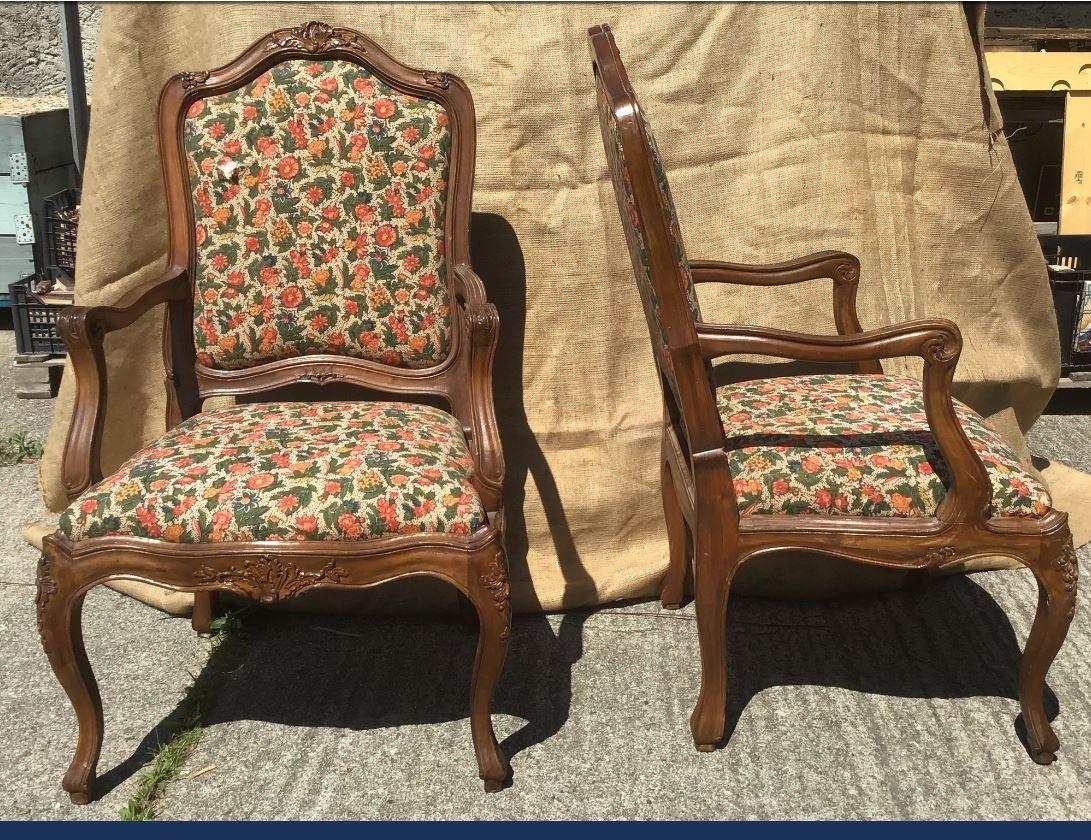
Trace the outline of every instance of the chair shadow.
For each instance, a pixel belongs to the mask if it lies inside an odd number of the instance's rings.
[[[477,627],[454,616],[371,617],[257,610],[245,617],[243,658],[225,675],[213,705],[202,717],[205,725],[252,719],[289,726],[362,730],[466,720],[465,760],[472,767],[473,753],[469,735],[470,681],[477,643]],[[506,663],[494,698],[493,713],[522,719],[526,723],[502,740],[501,747],[509,758],[557,733],[568,720],[572,697],[571,668],[582,654],[582,627],[587,611],[563,615],[556,633],[546,615],[515,616]],[[99,797],[133,776],[146,762],[149,755],[181,721],[178,709],[156,724],[125,761],[104,773],[95,785]],[[224,670],[220,652],[214,650],[204,669]]]
[[[225,685],[208,722],[254,719],[291,725],[363,729],[468,718],[470,680],[478,628],[450,616],[375,618],[257,611],[248,620],[247,656]],[[529,537],[524,509],[527,479],[532,478],[541,498],[565,588],[562,603],[594,588],[574,541],[555,478],[527,418],[523,390],[523,366],[527,311],[527,283],[525,263],[516,232],[502,215],[473,213],[471,224],[472,262],[500,316],[500,337],[494,364],[494,397],[506,466],[504,487],[506,549],[512,586],[537,609],[528,566]],[[494,698],[494,712],[524,719],[527,723],[501,741],[508,759],[556,734],[568,720],[571,702],[571,671],[583,653],[583,626],[589,611],[562,614],[556,627],[540,612],[515,616],[508,654]],[[179,721],[177,710],[151,730],[126,760],[98,778],[100,796],[134,774],[146,761],[148,754]],[[360,390],[341,392],[332,387],[300,386],[282,395],[262,398],[360,399]],[[215,654],[206,668],[216,667]]]
[[[879,595],[806,602],[774,601],[762,598],[732,598],[728,612],[728,670],[729,692],[724,743],[729,741],[751,699],[767,688],[796,685],[824,686],[895,697],[945,699],[991,696],[1018,700],[1018,677],[1021,649],[1010,620],[991,595],[969,576],[960,575],[936,579],[904,590]],[[1052,721],[1060,711],[1057,697],[1047,685],[1045,693],[1046,714]],[[1027,747],[1025,725],[1020,714],[1012,722],[1018,738]],[[1033,584],[1027,584],[1027,597],[1037,598]]]

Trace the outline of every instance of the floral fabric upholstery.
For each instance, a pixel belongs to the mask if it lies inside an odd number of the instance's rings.
[[[723,386],[716,391],[740,513],[744,515],[791,514],[834,514],[901,517],[934,516],[949,483],[948,473],[927,423],[921,383],[912,379],[881,375],[818,375],[776,378]],[[1002,438],[968,407],[956,402],[956,412],[968,437],[987,469],[993,488],[993,516],[1040,517],[1052,507],[1048,491],[1021,464]]]
[[[74,502],[61,516],[60,528],[72,541],[117,534],[188,543],[266,540],[363,540],[394,534],[425,532],[469,534],[486,524],[481,502],[469,479],[474,465],[458,421],[440,409],[400,402],[253,403],[193,416],[132,457],[113,474]]]
[[[668,348],[667,330],[661,312],[658,295],[650,275],[650,262],[632,185],[629,164],[625,156],[620,131],[601,83],[598,87],[598,106],[604,146],[635,275],[660,366],[673,389],[678,392],[677,382]],[[677,271],[677,281],[685,296],[693,321],[701,320],[696,292],[682,240],[674,204],[651,127],[638,109],[637,113],[649,142],[653,166],[670,228]]]
[[[195,341],[198,362],[218,369],[236,369],[307,353],[329,353],[372,360],[394,366],[418,368],[439,364],[448,354],[451,331],[444,234],[450,142],[446,111],[435,102],[396,92],[366,69],[348,62],[294,60],[279,64],[242,88],[196,101],[186,116],[184,134],[196,224]]]

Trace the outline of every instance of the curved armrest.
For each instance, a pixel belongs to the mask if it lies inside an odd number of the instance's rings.
[[[456,296],[460,301],[470,303],[487,303],[487,298],[483,282],[470,266],[463,263],[455,265],[453,269],[454,287]]]
[[[826,278],[833,279],[833,309],[835,324],[839,335],[857,334],[862,332],[856,306],[858,284],[861,272],[858,258],[846,252],[829,250],[785,262],[762,265],[751,265],[703,260],[691,261],[691,271],[695,283],[711,282],[758,286],[779,286]],[[869,360],[857,366],[861,373],[882,373],[881,365],[875,360]]]
[[[468,267],[460,266],[463,280],[471,279],[476,285],[471,284],[465,301],[458,306],[463,314],[468,347],[467,380],[470,425],[472,433],[470,444],[475,463],[474,482],[482,496],[487,511],[495,515],[501,510],[501,492],[505,468],[493,396],[493,362],[499,337],[500,320],[496,307],[484,299],[484,288],[479,278]],[[472,299],[474,287],[480,290],[480,300]],[[503,523],[493,523],[500,528]]]
[[[58,332],[65,343],[76,379],[76,390],[72,418],[67,434],[62,463],[62,482],[69,499],[73,499],[102,479],[100,459],[101,437],[106,405],[107,389],[106,363],[103,345],[105,334],[128,326],[157,305],[185,299],[189,292],[184,271],[174,270],[134,290],[114,306],[68,306],[58,314]]]
[[[960,332],[954,323],[945,319],[914,321],[848,336],[817,336],[759,327],[698,324],[698,340],[706,359],[734,353],[751,353],[798,360],[845,362],[912,356],[920,356],[924,361],[923,393],[928,424],[950,473],[951,487],[936,514],[944,522],[980,522],[987,518],[992,498],[991,482],[980,458],[970,443],[957,417],[951,393],[951,383],[962,345]]]

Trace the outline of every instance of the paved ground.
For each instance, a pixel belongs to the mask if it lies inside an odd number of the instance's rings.
[[[733,599],[730,620],[733,734],[727,748],[710,755],[693,751],[686,722],[698,685],[693,613],[666,614],[650,603],[517,619],[497,701],[496,726],[515,767],[514,787],[486,797],[475,776],[465,702],[475,632],[455,622],[256,613],[249,621],[248,657],[224,684],[211,724],[186,773],[213,769],[170,787],[163,808],[176,818],[670,818],[1012,818],[1091,817],[1091,611],[1086,588],[1067,644],[1049,682],[1059,704],[1060,760],[1048,769],[1032,764],[1016,736],[1015,667],[1033,614],[1034,586],[1026,572],[997,572],[939,582],[922,591],[824,603]],[[208,651],[184,620],[172,619],[101,587],[90,594],[85,611],[85,635],[103,690],[107,733],[100,768],[106,795],[83,809],[70,805],[58,784],[74,744],[74,718],[42,655],[33,623],[33,551],[18,538],[18,523],[41,516],[34,465],[0,469],[0,742],[6,760],[0,765],[0,818],[113,818],[132,792],[142,756]],[[1032,441],[1043,454],[1091,470],[1091,419],[1063,413],[1043,418]],[[0,393],[2,430],[37,425],[42,404],[11,403]]]

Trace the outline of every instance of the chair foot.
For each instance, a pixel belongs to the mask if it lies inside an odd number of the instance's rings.
[[[88,804],[93,800],[89,790],[80,790],[78,791],[69,791],[69,796],[72,803],[78,805],[84,805]]]
[[[696,743],[695,745],[697,752],[708,753],[716,751],[719,747],[719,743]]]
[[[681,609],[683,605],[682,602],[672,602],[662,601],[662,608],[668,610],[676,610]]]
[[[506,780],[484,779],[483,781],[485,793],[496,793],[502,791],[506,786]]]
[[[1038,751],[1030,750],[1031,757],[1035,763],[1045,766],[1053,763],[1056,759],[1056,753],[1051,751]]]

